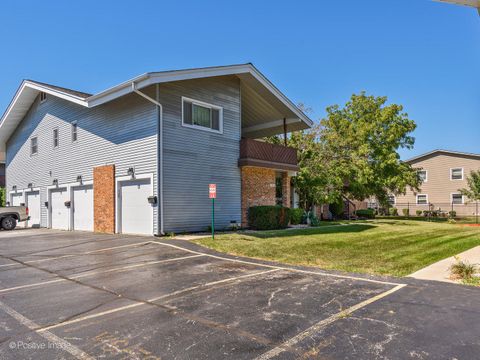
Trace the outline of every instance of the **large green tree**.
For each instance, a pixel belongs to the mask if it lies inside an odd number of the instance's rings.
[[[459,192],[463,195],[467,197],[470,201],[480,201],[480,170],[476,170],[478,171],[471,171],[469,176],[467,178],[467,182],[468,186],[467,188],[459,189]]]

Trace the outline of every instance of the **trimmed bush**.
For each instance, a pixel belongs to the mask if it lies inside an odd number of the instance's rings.
[[[421,216],[423,213],[423,211],[421,210],[416,210],[416,214],[417,216]]]
[[[375,217],[375,210],[373,209],[360,209],[355,211],[355,215],[356,215],[359,217],[370,219],[374,219]]]
[[[402,211],[403,216],[409,217],[410,215],[409,209],[407,208],[403,208]]]
[[[398,212],[397,208],[393,207],[391,208],[389,208],[389,215],[392,216],[398,216]]]
[[[0,187],[0,207],[5,207],[6,195],[6,189],[4,187]]]
[[[330,204],[329,205],[329,209],[333,216],[336,217],[340,217],[344,212],[344,205],[343,201],[338,201],[338,202]]]
[[[288,208],[280,206],[255,206],[249,208],[248,215],[248,221],[249,227],[255,230],[265,230],[282,229],[287,228],[290,220],[290,212]]]
[[[300,208],[292,208],[289,210],[290,214],[290,223],[293,225],[297,225],[301,223],[304,214],[304,210]]]

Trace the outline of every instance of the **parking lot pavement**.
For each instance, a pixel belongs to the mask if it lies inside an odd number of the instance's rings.
[[[101,358],[129,359],[134,358],[164,359],[203,358],[275,359],[294,358],[463,358],[480,353],[480,309],[478,289],[410,280],[376,278],[327,272],[316,269],[290,266],[219,254],[184,241],[164,240],[158,238],[51,231],[39,229],[0,233],[0,359],[34,358],[39,359],[64,358],[80,359]]]

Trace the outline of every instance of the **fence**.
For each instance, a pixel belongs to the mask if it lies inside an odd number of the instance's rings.
[[[480,202],[470,202],[462,204],[448,203],[430,203],[424,204],[410,203],[396,203],[389,206],[392,208],[396,208],[399,215],[420,216],[430,216],[434,212],[434,216],[445,217],[453,216],[459,218],[475,218],[477,223],[480,218]],[[388,208],[384,210],[388,215]]]

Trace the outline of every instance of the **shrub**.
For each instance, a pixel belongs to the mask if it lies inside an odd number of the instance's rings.
[[[310,225],[314,227],[320,226],[320,221],[313,212],[309,212],[308,218],[310,221]]]
[[[456,224],[457,222],[455,219],[451,218],[450,218],[446,221],[450,224]]]
[[[410,215],[409,209],[407,208],[403,208],[402,210],[403,216],[409,217]]]
[[[290,216],[290,221],[292,225],[297,225],[301,223],[304,214],[304,210],[300,208],[292,208],[289,210]]]
[[[466,279],[471,279],[475,274],[477,270],[477,266],[474,264],[469,263],[466,261],[462,261],[460,258],[456,257],[455,258],[457,262],[450,267],[450,271],[452,278],[465,280]]]
[[[397,208],[393,207],[391,208],[389,208],[389,215],[392,216],[398,216],[398,212]]]
[[[343,215],[344,211],[344,205],[343,201],[337,201],[337,202],[330,204],[329,205],[329,209],[333,216],[336,217]]]
[[[355,215],[356,215],[359,217],[370,219],[374,219],[375,217],[375,210],[373,209],[360,209],[355,211]]]
[[[249,208],[248,215],[248,223],[250,228],[257,230],[267,230],[280,229],[287,228],[290,220],[289,209],[285,207],[279,206],[255,206]]]
[[[448,214],[450,218],[455,218],[456,216],[456,211],[454,210],[450,211],[449,210]]]
[[[4,207],[5,206],[6,198],[6,189],[3,187],[1,187],[0,190],[0,207]]]
[[[421,216],[423,212],[422,210],[416,210],[416,214],[417,216]]]

